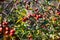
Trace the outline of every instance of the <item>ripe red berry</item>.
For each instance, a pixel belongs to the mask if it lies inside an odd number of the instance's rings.
[[[39,17],[39,15],[36,15],[36,17]]]
[[[29,40],[33,40],[33,38],[29,38]]]
[[[32,17],[31,16],[31,14],[28,14],[28,18]]]
[[[42,18],[42,15],[39,15],[39,18]]]
[[[23,22],[26,22],[25,18],[24,20],[23,18]]]
[[[39,16],[37,14],[35,18],[37,21],[39,18]]]
[[[33,17],[36,17],[36,14],[32,14]]]
[[[56,19],[58,18],[54,18],[54,21],[58,20]]]
[[[13,30],[10,30],[10,33],[15,33],[15,30],[11,29]]]
[[[35,8],[35,11],[38,11],[38,8]]]
[[[29,35],[28,38],[28,40],[33,40],[32,35]]]
[[[0,32],[2,32],[2,27],[0,27]]]
[[[27,37],[30,38],[32,38],[32,36]]]
[[[24,22],[29,19],[26,17],[24,17],[23,19],[23,23]]]
[[[38,20],[40,18],[37,17],[34,19]]]
[[[7,27],[5,27],[5,30],[8,31],[10,29]]]
[[[8,35],[9,32],[7,31],[5,31],[5,35]]]
[[[8,25],[8,22],[3,22],[2,24],[4,25]]]
[[[14,33],[10,33],[10,36],[14,36]]]

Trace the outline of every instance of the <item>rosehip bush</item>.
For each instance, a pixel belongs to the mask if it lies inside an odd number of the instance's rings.
[[[0,27],[0,34],[5,38],[0,37],[4,40],[25,40],[23,39],[30,40],[59,40],[60,38],[60,0],[0,0],[0,15],[1,13],[0,24],[1,24]]]

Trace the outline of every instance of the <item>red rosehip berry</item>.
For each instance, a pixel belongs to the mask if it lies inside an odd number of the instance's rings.
[[[54,18],[54,21],[58,20],[56,19],[58,18]]]
[[[2,32],[2,27],[0,27],[0,32]]]
[[[38,11],[38,8],[36,8],[35,11]]]
[[[9,32],[7,31],[5,31],[5,35],[8,35]]]
[[[33,17],[36,17],[36,14],[32,14]]]
[[[2,24],[4,25],[8,25],[8,22],[3,22]]]
[[[14,36],[14,33],[10,33],[10,36]]]
[[[32,35],[29,35],[28,38],[28,40],[33,40]]]
[[[42,15],[39,15],[39,18],[42,18]]]
[[[31,14],[29,14],[28,16],[30,19],[31,15]]]
[[[36,17],[35,19],[37,20],[40,19]]]
[[[10,30],[10,33],[15,33],[15,30],[11,29],[13,30]]]
[[[39,15],[36,15],[36,17],[39,17]]]
[[[23,22],[26,22],[25,18],[24,20],[23,18]]]
[[[5,30],[8,31],[10,29],[7,27],[5,27]]]
[[[29,40],[33,40],[33,38],[29,38]]]
[[[31,36],[30,36],[29,39],[33,37]]]
[[[37,21],[39,18],[39,16],[37,14],[35,18],[36,18]]]
[[[29,19],[26,17],[24,17],[23,19],[23,23],[24,22]]]

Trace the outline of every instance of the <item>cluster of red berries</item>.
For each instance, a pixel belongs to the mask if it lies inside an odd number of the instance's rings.
[[[28,16],[23,18],[23,20],[24,22],[30,18],[30,17],[34,17],[37,21],[38,19],[43,17],[40,13],[39,15],[37,14],[32,14],[28,15]]]
[[[4,33],[2,34],[5,35],[14,36],[15,30],[9,27],[8,26],[8,22],[3,22],[1,26],[0,24],[0,33]],[[2,25],[3,25],[3,26],[2,27]]]

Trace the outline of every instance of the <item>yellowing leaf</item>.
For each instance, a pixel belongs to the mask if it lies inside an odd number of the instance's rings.
[[[24,32],[24,30],[22,29],[23,34]]]
[[[25,13],[21,13],[22,16],[26,16],[26,14]]]
[[[18,19],[16,23],[17,23],[22,21],[22,18]]]
[[[48,25],[51,25],[49,23],[45,25],[48,27]]]
[[[2,19],[2,18],[1,16],[0,19],[0,23]]]
[[[60,2],[60,0],[57,1]]]
[[[29,10],[32,10],[32,8],[29,8]]]
[[[27,16],[26,15],[27,10],[23,9],[21,12],[22,17],[23,16]]]
[[[53,25],[55,22],[56,21],[52,21]]]
[[[3,17],[0,17],[0,21],[2,18]]]
[[[40,30],[37,30],[37,36],[40,32]]]

